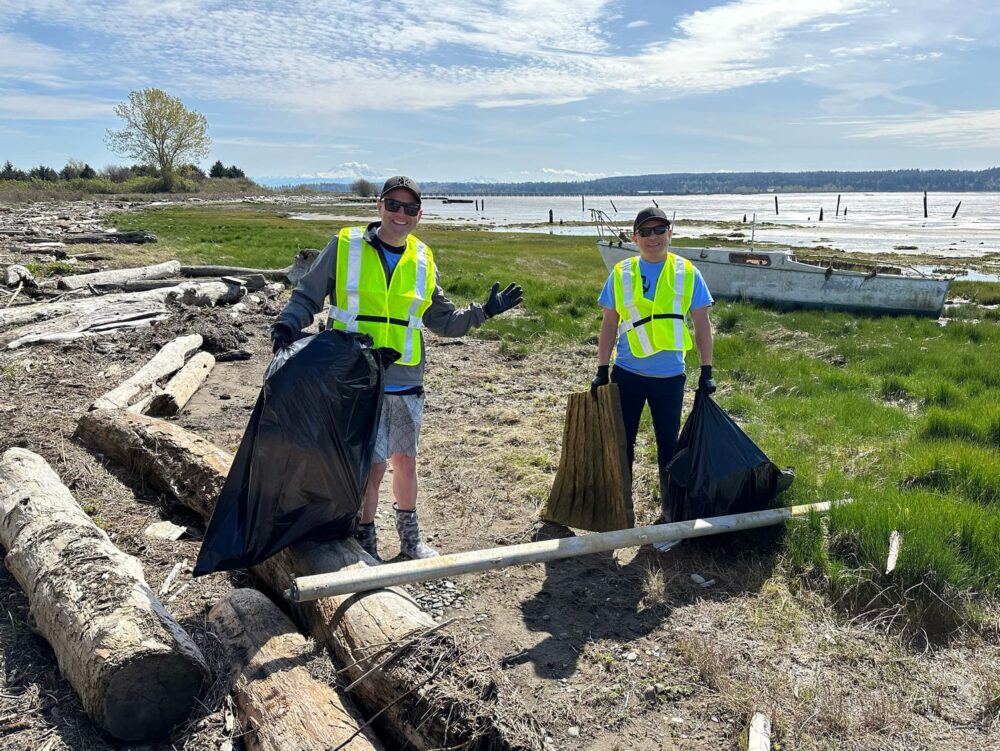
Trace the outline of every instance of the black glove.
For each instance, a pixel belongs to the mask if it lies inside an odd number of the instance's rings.
[[[512,283],[507,286],[502,292],[499,292],[499,282],[495,282],[491,287],[488,298],[483,306],[487,318],[491,318],[504,312],[520,304],[523,298],[523,292],[521,287]]]
[[[597,397],[597,389],[601,386],[606,385],[610,382],[608,365],[598,366],[596,375],[591,384],[590,391],[591,395],[595,400]]]
[[[287,347],[296,340],[296,334],[288,324],[281,322],[277,322],[271,327],[270,334],[272,342],[272,352],[275,354],[280,350]]]
[[[703,391],[707,394],[714,394],[717,388],[716,384],[712,376],[712,365],[702,365],[697,389]]]

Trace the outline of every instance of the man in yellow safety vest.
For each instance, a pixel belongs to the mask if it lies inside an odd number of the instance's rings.
[[[698,349],[701,368],[698,388],[712,394],[716,388],[712,375],[713,338],[709,312],[713,300],[700,273],[690,261],[668,251],[672,233],[671,223],[660,208],[648,207],[639,212],[634,221],[632,239],[640,253],[617,264],[609,276],[599,299],[604,310],[598,345],[598,369],[590,389],[595,394],[598,387],[611,381],[619,385],[629,461],[633,463],[635,444],[642,410],[649,404],[657,447],[661,503],[664,498],[666,479],[665,471],[673,455],[679,432],[685,379],[685,353],[694,346]],[[663,521],[671,522],[673,509],[662,503]],[[656,544],[657,550],[666,551],[678,541]],[[693,340],[687,326],[688,319],[694,324]],[[615,354],[614,369],[609,368],[613,350]]]
[[[380,563],[374,522],[379,498],[379,487],[388,462],[392,462],[395,520],[402,555],[412,558],[432,558],[438,553],[422,541],[416,513],[417,482],[416,457],[424,404],[423,381],[425,355],[423,333],[424,327],[441,336],[458,337],[522,302],[522,288],[511,283],[502,292],[496,282],[483,305],[474,304],[460,310],[443,294],[431,249],[412,234],[422,216],[420,187],[406,176],[394,176],[385,181],[376,205],[380,220],[365,227],[345,227],[332,239],[297,286],[270,332],[275,352],[293,342],[321,309],[326,298],[330,299],[328,328],[370,334],[376,347],[392,348],[401,358],[386,369],[384,401],[357,536],[363,548]]]

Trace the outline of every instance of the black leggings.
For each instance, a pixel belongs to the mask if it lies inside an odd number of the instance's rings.
[[[649,404],[656,441],[661,503],[665,497],[666,483],[665,471],[672,458],[678,438],[683,401],[683,391],[686,379],[684,374],[672,377],[662,378],[639,375],[615,366],[611,374],[611,381],[619,385],[620,396],[626,436],[628,459],[631,466],[634,462],[635,445],[641,416],[645,403]],[[673,516],[672,510],[662,506],[664,519],[669,522]]]

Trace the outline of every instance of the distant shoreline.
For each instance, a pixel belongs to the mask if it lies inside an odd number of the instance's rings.
[[[606,177],[593,180],[569,182],[518,182],[420,181],[425,194],[456,196],[577,196],[754,194],[790,192],[800,193],[913,192],[1000,192],[1000,166],[982,170],[921,170],[917,169],[870,171],[740,172],[714,173],[677,173]],[[273,188],[289,188],[300,187],[318,191],[350,192],[350,182],[299,181],[293,178],[260,178],[260,183]]]

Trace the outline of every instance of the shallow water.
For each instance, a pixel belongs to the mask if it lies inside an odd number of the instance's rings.
[[[490,196],[474,199],[482,204],[449,204],[428,197],[424,202],[424,222],[507,231],[566,235],[597,236],[592,226],[559,226],[559,221],[571,222],[590,221],[590,209],[602,209],[624,230],[630,231],[632,217],[642,208],[655,202],[676,220],[676,237],[697,237],[723,234],[736,230],[763,242],[802,247],[827,247],[853,252],[873,253],[888,252],[974,258],[1000,250],[1000,193],[940,193],[928,195],[928,218],[923,218],[923,195],[919,193],[842,193],[838,215],[836,193],[778,194],[778,215],[774,210],[774,194],[735,195],[731,194],[676,196],[661,195],[594,197],[564,196],[521,197],[517,196]],[[301,213],[296,218],[364,222],[364,218]],[[554,225],[529,227],[524,225],[547,222],[551,209]],[[961,200],[961,206],[955,219],[950,217]],[[730,223],[734,226],[720,229],[718,222]],[[819,221],[820,208],[824,210],[824,222]],[[758,222],[752,230],[754,214]]]

